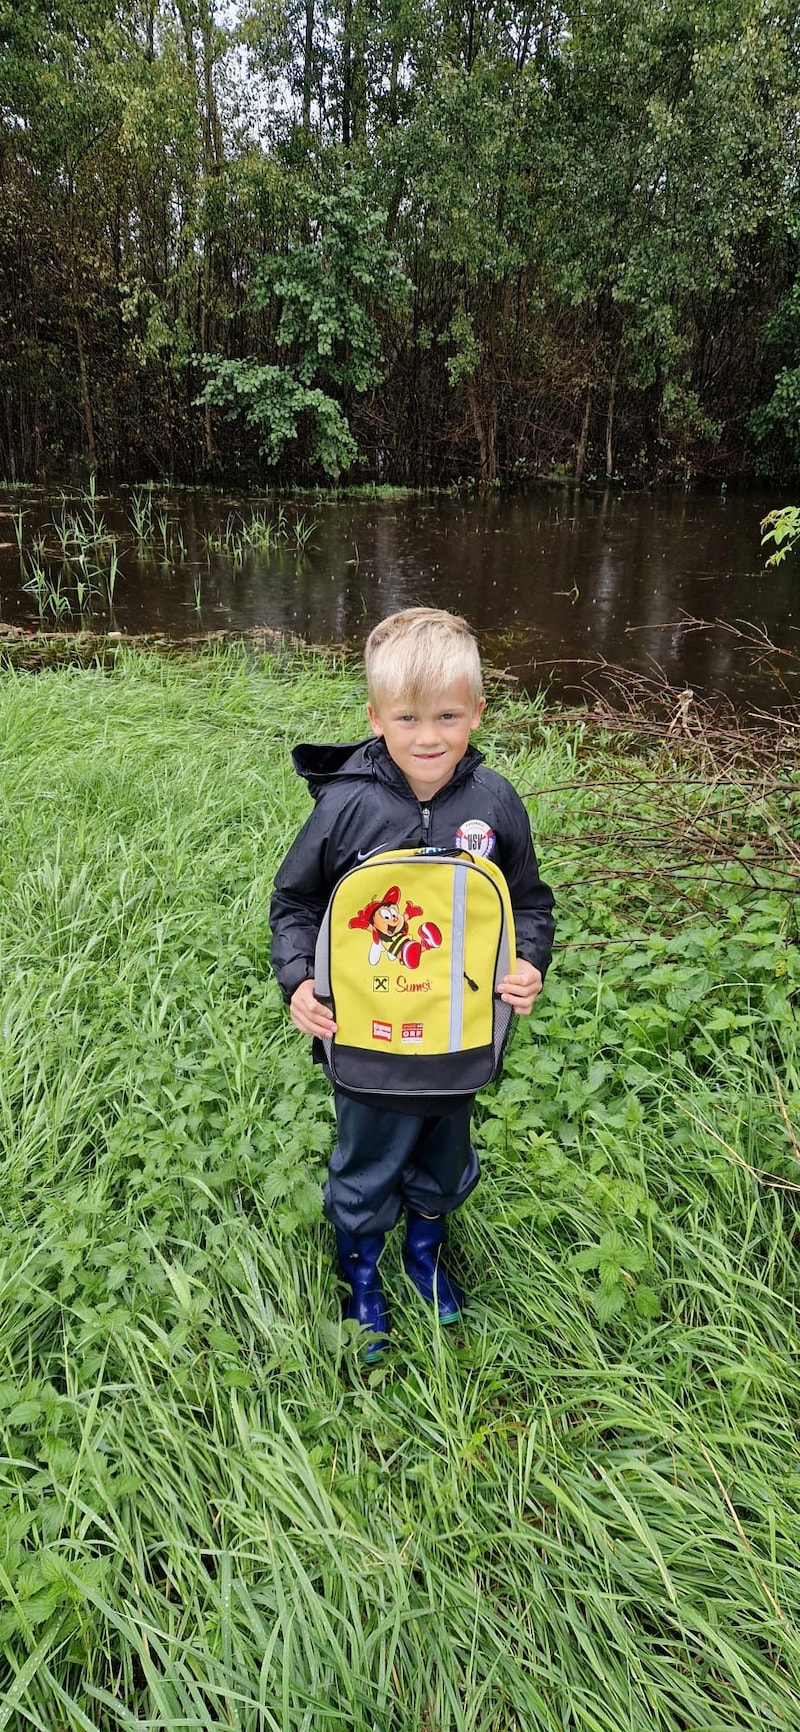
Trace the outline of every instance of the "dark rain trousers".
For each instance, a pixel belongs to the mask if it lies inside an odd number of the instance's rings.
[[[336,1228],[356,1238],[385,1233],[393,1227],[405,1208],[429,1216],[447,1215],[460,1207],[478,1183],[480,1172],[478,1157],[470,1141],[471,1097],[449,1114],[424,1116],[381,1109],[334,1090],[338,1137],[331,1157],[324,1195],[324,1212]]]

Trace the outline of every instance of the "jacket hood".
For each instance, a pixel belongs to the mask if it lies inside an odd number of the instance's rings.
[[[316,801],[326,786],[332,781],[347,778],[395,782],[408,789],[407,781],[392,759],[381,737],[371,736],[354,744],[299,744],[292,752],[292,760],[296,773],[308,783],[310,793]],[[483,755],[473,746],[469,746],[453,777],[454,784],[483,761]]]
[[[355,744],[301,744],[294,748],[291,755],[296,773],[307,782],[312,796],[316,799],[330,781],[344,774],[359,777],[371,778],[373,773],[372,767],[367,755],[368,748],[376,742],[371,737]]]

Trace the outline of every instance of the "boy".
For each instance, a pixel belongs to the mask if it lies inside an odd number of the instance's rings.
[[[518,1015],[529,1015],[549,963],[553,936],[552,893],[539,877],[524,805],[504,777],[486,768],[481,754],[469,742],[485,708],[477,643],[464,620],[437,609],[411,608],[383,620],[370,634],[364,651],[372,737],[355,746],[299,746],[292,755],[295,768],[307,781],[316,806],[278,870],[271,907],[272,963],[296,1028],[315,1039],[314,1058],[321,1057],[320,1039],[336,1032],[332,1012],[313,995],[315,942],[331,892],[344,873],[372,853],[399,847],[465,848],[494,859],[508,881],[519,951],[513,971],[502,982],[501,997]],[[405,1269],[416,1288],[445,1324],[458,1321],[464,1297],[440,1259],[446,1216],[460,1206],[479,1181],[479,1164],[469,1139],[472,1097],[353,1096],[334,1088],[338,1135],[324,1192],[324,1211],[335,1227],[341,1274],[351,1291],[345,1313],[372,1332],[367,1358],[379,1355],[389,1322],[377,1264],[388,1232],[406,1209]]]

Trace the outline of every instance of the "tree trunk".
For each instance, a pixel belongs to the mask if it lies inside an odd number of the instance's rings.
[[[613,431],[615,400],[618,379],[622,357],[622,342],[620,342],[610,385],[606,424],[606,479],[610,480],[613,474]]]
[[[497,421],[496,408],[492,407],[487,417],[483,415],[478,400],[474,379],[470,379],[467,384],[468,400],[480,457],[480,480],[486,482],[493,482],[497,477]]]
[[[89,391],[83,337],[79,320],[75,318],[74,325],[77,349],[81,401],[88,448],[90,468],[95,473],[98,467],[93,420]]]
[[[472,69],[475,51],[475,4],[470,4],[468,12],[467,25],[467,37],[465,47],[465,65],[468,72]]]
[[[585,467],[592,402],[593,387],[590,382],[587,388],[581,430],[575,460],[574,479],[578,485],[582,482]]]
[[[202,166],[206,182],[217,173],[224,157],[224,145],[214,82],[214,23],[208,0],[199,0],[196,13],[189,6],[186,0],[176,0],[183,31],[187,68],[196,98]],[[214,281],[213,241],[208,208],[206,204],[203,239],[203,250],[198,282],[199,304],[198,330],[200,351],[206,353],[210,344],[211,307]],[[211,405],[206,403],[204,407],[204,456],[208,464],[215,456]],[[194,33],[196,24],[199,28],[202,47],[202,73],[199,65]]]
[[[349,148],[351,140],[352,57],[352,43],[351,39],[353,6],[352,0],[345,0],[343,13],[342,50],[342,111],[341,116],[342,142],[345,149]]]
[[[542,66],[550,45],[550,37],[552,22],[553,5],[552,0],[548,0],[545,5],[540,23],[535,58],[535,63],[538,68]]]
[[[314,39],[314,0],[305,0],[305,24],[302,97],[302,120],[303,128],[306,133],[310,132]]]
[[[4,469],[12,483],[16,481],[17,474],[15,452],[15,434],[11,410],[11,393],[9,388],[4,393],[5,419],[6,426],[7,456],[3,463]]]
[[[214,81],[215,54],[214,47],[214,22],[207,0],[199,0],[199,18],[203,50],[204,140],[204,166],[207,173],[217,172],[224,159],[224,144]]]
[[[366,119],[365,21],[359,0],[345,0],[343,12],[342,45],[342,141],[345,149],[365,135]]]

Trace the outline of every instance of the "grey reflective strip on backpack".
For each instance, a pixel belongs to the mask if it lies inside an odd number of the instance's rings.
[[[462,1037],[464,990],[464,965],[467,883],[467,867],[458,863],[453,873],[451,972],[451,1001],[449,1043],[449,1052],[461,1051]]]
[[[511,1007],[500,999],[498,992],[500,982],[511,969],[512,961],[508,932],[504,920],[499,948],[495,989],[493,1044],[496,1065],[499,1064],[513,1014]]]

